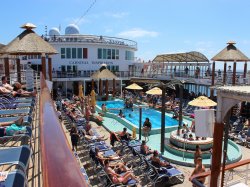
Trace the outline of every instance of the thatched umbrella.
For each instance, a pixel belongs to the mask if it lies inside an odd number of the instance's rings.
[[[227,67],[226,62],[234,62],[233,69],[233,71],[232,84],[235,85],[236,73],[236,62],[245,62],[244,71],[244,78],[246,77],[247,67],[247,61],[250,61],[250,59],[237,48],[236,48],[234,44],[237,44],[233,41],[229,41],[227,46],[221,51],[211,59],[211,60],[215,61],[213,62],[212,75],[212,86],[214,86],[215,62],[216,61],[220,61],[224,62],[224,69],[223,82],[225,85]]]
[[[199,96],[199,97],[189,102],[188,104],[192,106],[203,107],[209,107],[216,106],[217,104],[217,103],[210,99],[204,96]]]
[[[105,79],[106,79],[106,100],[108,100],[108,80],[113,80],[113,95],[115,91],[115,82],[114,80],[118,77],[111,72],[111,71],[106,68],[106,65],[102,65],[101,68],[92,75],[91,78],[95,80],[99,80],[99,85],[100,83],[99,90],[99,95],[102,95],[102,80]]]
[[[38,55],[42,55],[42,71],[45,78],[46,78],[46,63],[45,54],[54,54],[58,53],[57,50],[46,41],[36,34],[33,30],[36,26],[30,23],[27,23],[23,25],[22,24],[21,28],[26,29],[8,44],[0,49],[0,54],[15,55],[34,55],[34,54]],[[51,58],[49,58],[49,67],[50,79],[52,79],[52,69]],[[19,70],[20,63],[20,59],[18,59],[17,62],[17,70],[19,74],[20,72],[20,68]],[[5,60],[5,64],[8,68],[9,64],[9,63],[7,59]],[[9,74],[8,70],[6,73]]]
[[[0,49],[6,45],[0,43]]]

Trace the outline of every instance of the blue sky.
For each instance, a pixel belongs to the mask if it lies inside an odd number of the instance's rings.
[[[199,51],[205,55],[210,59],[226,46],[227,41],[232,40],[237,42],[236,46],[250,58],[250,33],[249,14],[250,0],[96,0],[95,4],[88,12],[78,23],[81,34],[89,34],[121,37],[134,40],[138,43],[138,50],[135,56],[145,60],[152,60],[157,54],[168,53],[194,51]],[[49,28],[61,26],[62,34],[67,25],[71,23],[75,23],[84,13],[95,0],[35,0],[16,1],[10,0],[1,2],[0,21],[0,43],[6,44],[9,42],[23,30],[18,27],[26,22],[31,22],[37,26],[36,32],[40,35],[44,34],[45,26]],[[239,68],[244,67],[240,65]]]

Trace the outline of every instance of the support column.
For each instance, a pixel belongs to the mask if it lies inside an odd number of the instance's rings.
[[[113,80],[113,97],[115,97],[116,87],[116,82],[114,78]]]
[[[94,79],[92,79],[91,86],[91,91],[94,90],[95,90],[94,85]]]
[[[227,76],[226,70],[227,72],[227,64],[228,63],[224,62],[224,66],[223,77],[223,83],[225,86],[226,82],[226,76],[227,78],[226,74]]]
[[[122,81],[121,79],[120,86],[121,96],[121,98],[123,93],[122,92]]]
[[[48,59],[48,66],[49,76],[49,80],[52,81],[52,60],[50,56]]]
[[[5,74],[5,75],[7,78],[7,82],[10,83],[9,81],[10,75],[9,61],[9,58],[7,57],[5,57],[4,60]]]
[[[245,61],[244,67],[244,71],[243,78],[246,78],[247,70],[247,61]]]
[[[220,174],[221,163],[222,149],[223,136],[224,124],[222,123],[215,123],[214,129],[214,133],[213,138],[217,142],[213,144],[213,151],[212,162],[211,171],[210,186],[218,186],[218,181]]]
[[[85,86],[85,80],[84,78],[83,85],[83,95],[85,98],[85,94],[86,86],[85,88],[86,84]]]
[[[106,101],[107,101],[109,96],[108,89],[108,84],[109,86],[108,81],[106,78],[105,85],[106,97]]]
[[[162,103],[161,118],[161,145],[160,150],[161,148],[161,153],[162,155],[164,154],[164,150],[165,134],[165,99],[166,85],[163,85],[162,88]]]
[[[215,72],[215,60],[212,65],[212,82],[211,86],[214,86]],[[214,96],[214,91],[215,90],[211,89],[210,97],[213,98]]]
[[[102,85],[102,81],[103,80],[99,79],[99,96],[102,96],[102,88],[103,90]]]
[[[20,84],[21,82],[21,67],[20,60],[19,56],[16,60],[17,72],[17,80]]]
[[[235,85],[236,81],[236,62],[234,62],[233,67],[233,72],[232,85]]]
[[[46,61],[45,54],[42,54],[41,60],[42,68],[42,73],[44,77],[45,81],[46,79]]]

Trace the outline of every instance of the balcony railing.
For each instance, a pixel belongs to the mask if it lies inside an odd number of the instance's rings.
[[[86,187],[88,186],[81,172],[80,173],[80,168],[74,156],[73,155],[62,128],[54,108],[54,104],[51,99],[49,90],[43,77],[41,77],[41,84],[40,107],[40,126],[41,138],[40,142],[41,150],[42,164],[43,186],[50,187],[75,186],[73,187]]]
[[[225,171],[226,171],[225,174],[223,184],[224,187],[227,187],[240,183],[248,184],[250,179],[250,170],[249,166],[250,162],[250,159],[246,159],[248,160],[239,161],[239,162],[227,165],[226,164]],[[199,179],[207,177],[211,175],[211,171],[209,169],[209,171],[195,175],[190,179],[192,183],[199,187],[205,187],[205,185],[200,183],[197,179],[198,177]],[[206,186],[210,186],[209,184]],[[242,167],[239,169],[237,168]],[[245,169],[242,168],[245,167]]]
[[[160,71],[143,72],[139,71],[114,71],[113,73],[119,78],[129,78],[133,77],[146,78],[170,79],[180,78],[189,79],[194,79],[198,80],[205,79],[209,81],[211,84],[212,74],[208,72],[202,71],[198,73],[195,71],[187,71],[189,72],[181,71],[172,71],[170,70],[166,71],[162,71],[158,70]],[[53,78],[80,78],[78,77],[89,78],[95,72],[93,71],[81,71],[73,72],[54,71],[53,74]],[[250,74],[247,74],[245,79],[243,72],[237,72],[236,75],[236,84],[250,84]],[[215,74],[215,84],[223,84],[224,74],[224,72],[220,72],[216,71]],[[232,84],[232,78],[233,76],[231,72],[225,74],[225,84]]]

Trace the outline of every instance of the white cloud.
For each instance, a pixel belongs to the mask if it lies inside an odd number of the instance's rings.
[[[124,18],[125,17],[129,15],[129,12],[123,12],[111,13],[108,12],[104,13],[104,15],[118,19]]]
[[[132,28],[132,29],[125,31],[123,31],[117,34],[120,37],[137,38],[142,37],[156,37],[160,34],[158,32],[145,30],[140,28]]]
[[[114,30],[110,28],[106,28],[104,32],[107,33],[112,33],[113,31]]]

